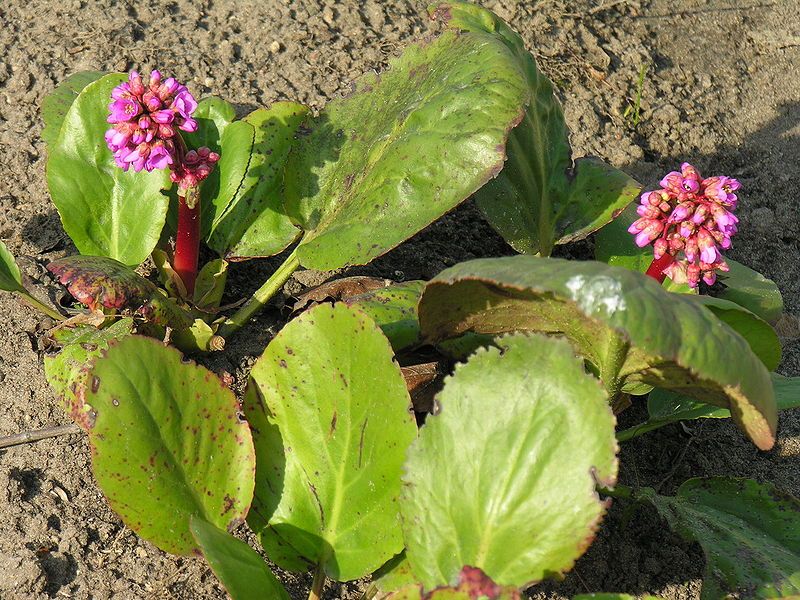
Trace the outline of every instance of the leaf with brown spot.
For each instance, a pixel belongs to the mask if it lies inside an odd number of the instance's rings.
[[[253,368],[243,404],[245,413],[253,428],[257,459],[256,498],[248,521],[271,559],[284,569],[302,571],[320,563],[329,577],[344,581],[356,579],[375,570],[403,548],[397,503],[404,452],[417,433],[406,387],[387,339],[365,313],[341,304],[320,304],[291,321],[276,336]]]
[[[244,521],[253,496],[255,456],[248,424],[239,419],[239,404],[232,391],[207,369],[183,358],[179,352],[152,339],[139,336],[129,336],[110,344],[104,355],[96,360],[89,373],[93,384],[82,391],[84,406],[94,414],[94,424],[88,431],[95,476],[109,503],[126,524],[144,538],[167,552],[184,555],[196,552],[197,545],[189,529],[189,519],[194,514],[223,530]]]
[[[522,600],[522,592],[514,586],[499,586],[479,568],[464,566],[459,574],[457,583],[453,586],[439,586],[426,593],[420,585],[408,586],[386,596],[386,600]]]
[[[353,276],[329,281],[305,291],[297,297],[292,307],[292,315],[299,313],[320,303],[329,302],[346,301],[353,297],[378,289],[384,288],[392,284],[391,280],[380,278],[364,276]]]
[[[47,269],[64,285],[77,301],[88,306],[91,311],[101,307],[139,316],[148,321],[177,329],[183,329],[191,326],[193,320],[189,314],[161,292],[156,286],[136,273],[133,269],[111,258],[95,256],[71,256],[48,263]]]
[[[437,398],[440,408],[438,415],[429,416],[407,454],[400,502],[407,557],[413,573],[426,590],[448,584],[456,578],[465,563],[480,568],[498,584],[522,587],[569,570],[592,541],[606,508],[595,491],[597,481],[613,487],[617,473],[615,420],[602,387],[590,376],[568,343],[538,335],[517,334],[496,339],[497,348],[479,349],[465,364],[458,365]]]

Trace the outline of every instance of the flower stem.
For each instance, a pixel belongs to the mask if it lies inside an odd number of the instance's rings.
[[[24,292],[17,292],[24,301],[34,308],[57,321],[63,321],[65,317],[37,299],[26,291]]]
[[[237,312],[225,322],[218,332],[219,336],[226,337],[235,332],[249,321],[251,317],[264,307],[267,303],[281,288],[291,275],[300,265],[295,249],[284,262],[270,277]]]
[[[195,187],[185,190],[185,195],[179,195],[178,220],[175,251],[173,262],[173,268],[184,284],[189,296],[193,294],[198,267],[200,232],[201,221],[200,216],[201,207],[199,189]]]
[[[319,563],[316,568],[313,579],[311,590],[308,597],[308,600],[320,600],[326,579],[322,563]]]
[[[645,273],[662,284],[667,276],[662,271],[675,259],[669,253],[665,253],[661,258],[653,260]]]

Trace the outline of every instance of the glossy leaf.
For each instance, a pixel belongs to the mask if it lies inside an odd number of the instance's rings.
[[[777,598],[800,594],[800,501],[770,484],[759,484],[752,480],[720,478],[692,479],[680,486],[675,497],[660,496],[650,489],[643,490],[637,497],[653,504],[674,530],[687,540],[698,542],[702,547],[707,560],[700,599],[709,600],[727,597],[752,598]]]
[[[321,564],[329,578],[352,581],[373,571],[403,549],[397,504],[401,469],[407,447],[416,435],[416,424],[409,410],[410,400],[399,368],[394,362],[391,346],[376,325],[363,313],[342,304],[321,304],[288,323],[272,341],[253,369],[244,404],[247,417],[253,428],[258,462],[256,497],[249,521],[270,558],[284,569],[306,571],[312,564]]]
[[[290,600],[288,593],[272,572],[262,557],[248,545],[215,526],[199,518],[193,516],[190,520],[191,532],[200,549],[214,573],[226,589],[232,600]]]
[[[476,200],[492,226],[518,251],[524,253],[549,255],[554,245],[582,239],[608,222],[637,196],[640,185],[627,175],[595,158],[580,158],[573,166],[568,131],[561,107],[554,94],[552,83],[538,70],[535,60],[525,47],[523,40],[492,12],[467,2],[448,2],[433,6],[434,14],[450,28],[488,35],[507,47],[518,70],[524,74],[530,97],[523,120],[512,132],[508,144],[508,160],[504,170],[476,194]]]
[[[445,585],[437,587],[427,592],[419,585],[408,586],[388,595],[385,600],[522,600],[522,595],[520,590],[512,586],[499,586],[479,568],[464,566],[458,576],[458,580],[455,585]]]
[[[734,302],[748,309],[769,323],[775,323],[780,317],[784,308],[782,296],[776,284],[756,271],[731,259],[727,259],[730,269],[728,273],[722,274],[720,278],[726,287],[720,294],[721,298]]]
[[[519,334],[498,339],[499,348],[479,349],[466,364],[460,364],[438,397],[441,413],[429,417],[408,452],[401,503],[407,557],[415,574],[426,589],[450,583],[465,564],[479,567],[498,584],[522,587],[569,570],[591,542],[606,508],[595,492],[596,481],[613,487],[617,471],[614,419],[604,391],[594,378],[585,373],[582,361],[565,341]]]
[[[56,142],[50,146],[47,167],[47,181],[51,196],[59,212],[65,230],[81,254],[107,256],[128,265],[137,265],[145,260],[157,243],[165,222],[168,200],[160,191],[170,185],[167,170],[133,172],[131,168],[127,173],[115,165],[113,157],[104,140],[104,134],[110,125],[106,122],[111,90],[127,77],[122,74],[109,74],[86,86],[69,108]]]
[[[283,205],[283,172],[285,163],[299,127],[308,114],[308,109],[302,105],[291,102],[277,102],[267,109],[258,109],[243,119],[254,129],[254,141],[252,155],[242,184],[232,201],[218,219],[209,239],[209,245],[222,255],[234,260],[251,257],[270,256],[279,253],[295,240],[301,232],[284,212]]]
[[[44,357],[44,366],[46,378],[67,412],[73,413],[73,403],[75,396],[73,384],[78,381],[78,386],[84,385],[88,366],[108,348],[109,342],[130,335],[133,328],[133,318],[124,318],[103,329],[98,329],[92,326],[83,326],[75,329],[69,340],[58,354]],[[76,421],[80,415],[75,414]],[[82,409],[82,403],[77,408]]]
[[[355,306],[368,314],[380,327],[391,343],[394,350],[398,352],[413,345],[419,341],[420,333],[417,312],[417,306],[425,281],[411,281],[393,285],[348,298],[345,302],[351,306]]]
[[[649,419],[645,422],[619,432],[617,436],[619,441],[625,441],[666,425],[680,421],[704,418],[730,418],[732,413],[727,409],[701,402],[680,394],[660,389],[655,389],[649,394],[647,402]],[[800,377],[786,377],[776,373],[770,373],[772,386],[778,411],[800,408]]]
[[[235,109],[229,102],[217,97],[208,97],[199,101],[196,109],[192,116],[198,123],[197,132],[181,134],[189,147],[195,149],[205,146],[218,153],[221,151],[220,141],[225,130],[235,119]]]
[[[69,109],[81,91],[88,85],[106,74],[104,72],[90,71],[85,71],[72,74],[64,80],[51,92],[43,99],[41,112],[44,125],[40,138],[47,144],[48,148],[52,147],[59,135],[63,121]]]
[[[242,522],[251,503],[254,482],[255,458],[249,427],[240,417],[237,398],[212,372],[192,362],[185,362],[178,351],[150,338],[130,336],[110,344],[104,355],[95,361],[90,373],[90,382],[81,392],[95,476],[110,505],[130,528],[165,551],[177,554],[191,554],[198,547],[189,530],[189,517],[198,516],[223,529]]]
[[[733,302],[706,295],[691,296],[691,301],[701,304],[745,339],[753,352],[762,362],[769,371],[775,370],[781,362],[781,343],[775,331],[768,323],[745,308]]]
[[[612,221],[598,231],[595,236],[595,260],[614,266],[622,267],[630,270],[645,273],[653,261],[653,250],[651,245],[641,249],[634,243],[634,236],[627,231],[628,227],[638,218],[635,205],[631,205]],[[697,295],[697,289],[690,287],[686,284],[677,284],[667,277],[662,285],[671,292]]]
[[[519,120],[530,95],[517,64],[502,40],[484,32],[458,34],[449,30],[436,39],[409,46],[399,58],[390,61],[390,68],[381,74],[370,73],[357,80],[349,96],[331,101],[317,118],[307,120],[286,166],[286,210],[305,231],[297,251],[302,266],[325,270],[366,263],[404,241],[470,196],[504,167],[507,133]]]
[[[178,329],[190,326],[193,320],[188,313],[160,291],[155,285],[137,274],[134,270],[117,261],[109,258],[92,256],[71,256],[48,263],[47,268],[65,286],[77,301],[86,305],[92,310],[102,307],[140,315],[146,320],[160,325],[169,326]]]
[[[220,139],[220,158],[211,174],[201,186],[202,235],[206,240],[218,224],[239,190],[246,175],[252,152],[255,138],[255,128],[247,121],[234,121],[225,128]]]
[[[372,583],[380,593],[385,594],[396,591],[408,586],[417,585],[417,580],[413,573],[409,563],[404,552],[392,558],[377,571],[372,575]]]
[[[760,449],[770,449],[775,442],[776,407],[768,372],[743,338],[703,307],[681,294],[670,294],[649,277],[600,263],[520,256],[464,262],[443,272],[427,284],[418,309],[424,339],[431,342],[457,337],[467,332],[495,334],[510,331],[537,331],[567,337],[590,364],[612,394],[643,384],[670,389],[722,407],[733,409],[734,419]]]
[[[22,284],[21,274],[14,257],[8,250],[4,243],[0,240],[0,290],[11,292],[25,292],[25,288]]]

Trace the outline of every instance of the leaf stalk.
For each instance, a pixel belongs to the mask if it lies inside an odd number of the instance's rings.
[[[319,563],[316,568],[314,575],[311,589],[307,600],[320,600],[326,579],[323,564]]]
[[[253,295],[238,311],[225,322],[217,333],[224,338],[235,332],[248,322],[250,318],[263,308],[269,301],[282,287],[292,274],[300,265],[299,258],[296,253],[298,248],[295,248],[285,261]]]
[[[57,321],[62,321],[66,318],[42,302],[26,291],[17,292],[22,299],[32,307]]]

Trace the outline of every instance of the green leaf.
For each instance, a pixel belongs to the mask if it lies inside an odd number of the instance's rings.
[[[168,199],[160,191],[170,185],[167,170],[133,172],[131,168],[127,173],[115,165],[111,151],[106,146],[103,135],[110,125],[106,121],[112,89],[127,78],[122,74],[109,74],[86,86],[74,101],[66,114],[59,136],[50,148],[47,166],[47,181],[51,196],[59,212],[65,230],[81,254],[106,256],[132,266],[145,260],[157,243],[166,218]]]
[[[27,292],[22,284],[21,274],[14,257],[8,250],[4,243],[0,240],[0,290],[11,292]]]
[[[622,267],[630,270],[645,273],[653,260],[653,250],[651,245],[641,249],[634,243],[634,237],[626,230],[639,217],[636,211],[636,205],[632,204],[613,220],[598,231],[595,236],[595,260],[614,266]],[[697,289],[684,284],[677,284],[667,277],[662,285],[669,291],[686,294],[697,294]]]
[[[497,339],[499,348],[481,349],[455,371],[438,396],[440,414],[429,417],[407,454],[401,504],[407,556],[413,571],[426,589],[451,582],[465,564],[478,567],[500,585],[524,586],[568,571],[589,545],[606,509],[594,489],[598,481],[613,487],[617,471],[614,419],[604,391],[595,379],[584,372],[583,362],[565,341],[519,334]]]
[[[173,300],[165,295],[153,284],[139,275],[131,268],[110,258],[94,256],[71,256],[48,263],[47,269],[64,285],[77,301],[87,305],[92,311],[101,307],[136,314],[151,322],[177,329],[189,327],[193,320],[187,311],[178,306]]]
[[[73,411],[75,396],[73,383],[77,381],[79,386],[85,383],[81,380],[87,376],[86,370],[96,358],[100,356],[108,347],[111,341],[125,337],[131,334],[133,327],[133,318],[124,318],[103,329],[98,329],[92,326],[82,326],[76,329],[70,339],[59,353],[53,356],[44,356],[44,366],[46,378],[60,400],[63,408],[72,415],[74,419],[79,420],[80,414]],[[82,401],[76,408],[80,410],[82,406]]]
[[[254,257],[270,256],[279,253],[295,240],[300,232],[285,213],[283,206],[283,169],[298,128],[309,112],[305,106],[291,102],[277,102],[268,109],[258,109],[243,119],[254,128],[255,135],[252,154],[246,175],[239,190],[231,203],[218,220],[209,239],[209,245],[223,256],[228,256],[233,260]]]
[[[348,298],[346,302],[349,306],[354,306],[367,313],[380,327],[391,343],[394,350],[398,352],[413,345],[419,341],[420,332],[417,314],[417,305],[425,284],[425,281],[411,281],[393,285]]]
[[[193,301],[195,305],[201,308],[215,308],[219,307],[224,291],[227,278],[227,274],[228,262],[222,259],[215,259],[205,264],[199,272],[196,280]]]
[[[104,356],[96,360],[90,374],[90,383],[82,391],[95,476],[110,505],[130,528],[165,551],[177,554],[190,554],[198,548],[188,527],[191,515],[199,516],[217,527],[226,528],[243,522],[253,495],[255,459],[249,427],[240,417],[237,398],[212,372],[192,362],[185,362],[178,351],[149,338],[130,336],[110,344]]]
[[[41,113],[45,125],[41,134],[41,138],[49,148],[55,143],[60,133],[62,124],[69,109],[76,98],[85,87],[105,75],[105,72],[85,71],[72,74],[63,81],[43,99]]]
[[[518,121],[530,95],[514,58],[503,42],[484,32],[458,34],[449,30],[434,40],[412,45],[381,74],[369,73],[358,80],[349,96],[331,101],[317,118],[308,120],[286,166],[286,210],[306,232],[296,251],[303,267],[325,270],[366,263],[404,241],[466,199],[503,168],[508,131]]]
[[[726,259],[731,271],[721,274],[720,279],[726,287],[719,296],[724,299],[734,302],[748,309],[769,323],[775,323],[780,317],[784,309],[784,303],[780,292],[776,284],[756,271],[731,259]]]
[[[225,130],[235,119],[235,109],[229,102],[217,97],[207,97],[198,102],[198,106],[192,116],[198,123],[198,131],[191,133],[180,133],[190,149],[197,149],[201,147],[207,147],[218,154],[221,150],[220,141]]]
[[[649,394],[647,402],[649,418],[646,422],[619,432],[617,436],[619,441],[626,441],[650,431],[678,421],[691,420],[702,418],[730,418],[732,413],[727,409],[697,401],[686,396],[665,390],[656,389]],[[786,377],[776,373],[770,373],[772,386],[778,411],[800,408],[800,377]]]
[[[268,566],[258,553],[249,546],[226,532],[193,515],[190,519],[191,532],[214,573],[226,589],[232,600],[290,600],[287,591],[270,570]]]
[[[652,489],[644,489],[636,496],[653,504],[674,530],[687,540],[698,542],[702,547],[706,557],[706,566],[700,599],[709,600],[727,597],[750,598],[774,598],[800,594],[800,501],[770,484],[761,484],[745,479],[718,478],[690,479],[681,485],[675,497],[658,496]]]
[[[399,590],[404,587],[417,584],[417,580],[412,571],[411,566],[404,552],[399,554],[391,559],[373,574],[372,579],[372,583],[378,591],[384,594]]]
[[[508,160],[504,170],[476,194],[476,201],[493,227],[518,251],[523,253],[549,255],[554,245],[582,239],[608,222],[636,197],[641,188],[638,183],[624,173],[595,158],[584,158],[572,163],[569,134],[560,104],[554,94],[552,83],[537,68],[535,60],[525,48],[523,40],[498,17],[488,10],[466,2],[448,2],[435,6],[435,15],[451,28],[476,33],[482,33],[507,46],[518,71],[524,74],[530,97],[523,120],[512,132],[508,142]]]
[[[255,138],[255,129],[251,124],[245,121],[235,121],[225,128],[220,139],[220,158],[211,174],[201,185],[202,236],[206,240],[218,224],[223,215],[228,208],[241,186],[248,168]]]
[[[706,295],[690,296],[691,301],[701,304],[745,339],[753,352],[762,362],[769,371],[775,370],[781,362],[781,346],[780,341],[774,329],[765,321],[740,305],[730,301]]]
[[[433,343],[469,332],[495,334],[510,331],[535,331],[568,337],[579,353],[587,359],[612,396],[643,383],[679,392],[724,408],[733,408],[734,419],[760,449],[770,449],[775,442],[776,408],[768,371],[742,337],[703,307],[682,294],[670,294],[648,276],[595,262],[517,256],[464,262],[441,273],[428,284],[420,301],[419,312],[423,339]]]
[[[306,571],[311,564],[322,564],[328,577],[343,581],[359,578],[373,571],[403,549],[397,503],[404,452],[416,434],[416,424],[409,410],[411,400],[387,339],[365,314],[342,304],[320,304],[287,324],[272,341],[254,367],[243,406],[253,429],[257,455],[257,492],[249,522],[271,559],[285,570]]]

